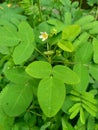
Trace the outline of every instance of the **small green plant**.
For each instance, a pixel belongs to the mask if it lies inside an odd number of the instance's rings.
[[[23,0],[20,2],[4,3],[0,4],[0,130],[98,130],[98,28],[97,13],[93,14],[90,10],[82,10],[78,2],[72,2],[69,0],[52,0],[48,1],[42,0],[35,1],[35,0]],[[91,2],[93,5],[98,3],[95,1],[88,1],[89,6]]]

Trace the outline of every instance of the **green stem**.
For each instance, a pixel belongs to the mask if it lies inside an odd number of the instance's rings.
[[[82,6],[83,0],[80,0],[80,9]]]
[[[54,59],[53,63],[57,63],[68,64],[73,64],[71,65],[77,64],[75,62],[63,61],[57,60],[56,62]]]
[[[47,60],[49,59],[41,52],[41,51],[36,48],[34,49],[40,54]]]
[[[33,111],[30,111],[31,113],[37,116],[41,117],[42,115]]]
[[[37,3],[39,11],[40,23],[42,20],[42,16],[41,7],[40,0],[38,0],[38,3]]]
[[[96,11],[95,20],[97,20],[98,18],[98,6],[97,4]]]

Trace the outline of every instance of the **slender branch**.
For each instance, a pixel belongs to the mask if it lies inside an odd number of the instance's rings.
[[[28,111],[31,112],[33,114],[34,114],[41,117],[42,115],[33,111]]]

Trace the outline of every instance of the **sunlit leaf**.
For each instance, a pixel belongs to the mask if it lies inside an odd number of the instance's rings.
[[[25,71],[26,70],[21,67],[14,67],[16,66],[12,67],[9,62],[5,65],[5,66],[3,71],[5,76],[6,76],[6,78],[12,82],[20,84],[23,84],[27,82],[30,78]]]
[[[11,127],[9,126],[13,125],[14,121],[14,118],[12,117],[10,117],[3,111],[2,106],[3,96],[5,96],[7,91],[7,88],[4,88],[0,93],[0,130],[10,130]]]
[[[87,15],[80,18],[80,19],[75,22],[75,24],[79,24],[80,26],[84,26],[84,25],[93,21],[94,21],[94,16],[90,15]]]
[[[20,41],[19,37],[18,39],[18,34],[16,29],[11,26],[1,26],[0,29],[0,45],[3,46],[8,46],[9,47],[17,45]]]
[[[62,65],[56,65],[55,67],[54,65],[53,72],[53,76],[58,79],[59,79],[65,83],[70,84],[75,84],[79,83],[80,80],[78,76],[74,71],[67,67]]]
[[[7,90],[6,95],[3,96],[2,103],[3,101],[2,105],[4,112],[8,115],[12,117],[17,116],[21,114],[27,109],[30,104],[32,100],[33,94],[31,86],[30,87],[28,83],[24,85],[21,85],[9,84],[5,87],[7,87]]]
[[[78,83],[75,87],[76,87],[76,88],[79,92],[83,92],[86,91],[87,88],[89,83],[89,73],[88,68],[80,63],[81,64],[76,64],[74,67],[74,71],[79,75],[80,79],[79,85]]]
[[[58,110],[59,111],[63,104],[65,97],[66,93],[65,92],[65,86],[63,82],[53,77],[48,77],[50,78],[44,78],[44,79],[40,81],[38,88],[38,99],[41,109],[42,109],[46,116],[51,117],[57,114]]]
[[[66,26],[63,31],[62,34],[62,39],[70,41],[73,41],[81,32],[81,27],[78,25],[69,25],[71,26]]]
[[[86,42],[82,45],[81,46],[76,52],[75,55],[75,60],[76,62],[85,63],[89,63],[91,61],[93,53],[93,48],[91,43],[87,42]]]
[[[57,45],[63,50],[68,52],[72,52],[74,49],[72,43],[69,41],[62,40],[60,41],[59,41]]]
[[[30,57],[34,50],[35,45],[34,42],[34,35],[33,30],[27,22],[21,22],[19,26],[19,33],[18,34],[21,40],[20,44],[17,46],[16,47],[14,50],[13,55],[13,57],[15,64],[21,64],[25,61]]]
[[[52,73],[52,68],[51,64],[47,63],[49,62],[41,61],[35,61],[33,62],[27,66],[26,71],[29,75],[35,78],[44,78],[51,75]]]

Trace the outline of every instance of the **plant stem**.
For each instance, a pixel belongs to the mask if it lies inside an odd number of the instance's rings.
[[[39,11],[40,23],[42,20],[42,16],[41,7],[40,0],[38,0],[38,3],[37,3]]]
[[[30,111],[31,113],[36,115],[37,116],[41,117],[42,115],[33,111]]]
[[[83,0],[80,0],[80,9],[82,6]]]
[[[41,52],[41,51],[36,48],[34,49],[40,54],[47,60],[49,59]]]
[[[97,4],[96,11],[95,20],[97,20],[98,18],[98,6]]]

